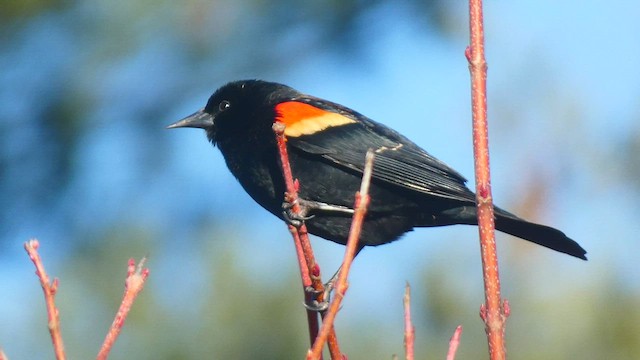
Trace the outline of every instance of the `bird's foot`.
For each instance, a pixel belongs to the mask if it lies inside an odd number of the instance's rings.
[[[312,300],[304,304],[305,308],[312,311],[319,312],[323,312],[327,310],[329,306],[332,291],[333,291],[340,272],[340,268],[327,283],[324,284],[324,290],[321,292],[319,291],[312,287],[305,288],[305,292],[311,295],[310,297]],[[320,293],[323,293],[321,302],[317,300]]]
[[[315,215],[311,214],[319,211],[326,212],[339,213],[353,215],[354,210],[345,206],[329,204],[326,203],[299,198],[292,202],[285,201],[282,205],[283,211],[283,216],[286,222],[298,228],[307,220],[312,219]],[[297,204],[299,207],[299,212],[295,213],[292,208]]]
[[[318,312],[323,312],[327,310],[329,306],[329,300],[325,294],[321,301],[317,300],[320,293],[326,293],[326,290],[321,292],[317,290],[311,286],[305,288],[305,292],[308,294],[307,299],[303,304],[306,309],[311,311]]]
[[[299,228],[303,225],[305,221],[312,219],[315,215],[308,215],[313,209],[307,205],[308,201],[297,198],[295,201],[291,202],[286,201],[282,203],[283,215],[284,220],[290,225]],[[298,212],[294,212],[293,208],[296,204],[300,207]]]
[[[324,291],[320,292],[316,290],[312,287],[307,287],[305,290],[306,292],[311,294],[311,300],[304,303],[305,308],[311,311],[318,312],[322,312],[326,311],[329,307],[331,294],[334,288],[334,283],[330,281],[324,285]],[[323,293],[322,300],[317,300],[319,293]]]

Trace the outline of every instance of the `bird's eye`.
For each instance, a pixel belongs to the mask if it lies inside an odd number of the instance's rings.
[[[220,102],[219,107],[219,111],[224,111],[230,108],[231,106],[230,102],[226,100],[224,100]]]

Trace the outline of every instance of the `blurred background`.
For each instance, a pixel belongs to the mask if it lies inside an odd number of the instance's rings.
[[[114,349],[113,359],[275,359],[302,358],[308,344],[300,284],[292,240],[284,225],[253,202],[230,175],[218,150],[209,144],[200,130],[164,130],[166,125],[202,107],[214,89],[233,79],[255,78],[283,82],[304,92],[339,102],[400,131],[469,178],[473,187],[469,75],[464,50],[468,42],[467,10],[465,1],[202,1],[1,1],[0,5],[0,345],[11,359],[52,359],[42,292],[22,243],[37,236],[49,274],[61,278],[58,299],[66,348],[70,359],[94,358],[120,301],[128,258],[148,256],[151,275]],[[496,203],[529,219],[560,228],[588,250],[588,263],[500,234],[498,240],[504,296],[510,300],[512,313],[507,323],[507,348],[512,359],[640,359],[640,297],[639,234],[640,150],[640,3],[632,1],[607,2],[489,1],[485,8],[493,189]],[[459,359],[486,358],[486,341],[478,310],[484,299],[476,228],[460,226],[437,229],[418,229],[393,244],[364,250],[355,263],[346,300],[336,324],[342,347],[351,358],[387,358],[403,352],[402,295],[406,280],[411,283],[418,358],[443,358],[455,326],[464,325]],[[311,241],[326,277],[341,262],[343,247],[316,238]]]

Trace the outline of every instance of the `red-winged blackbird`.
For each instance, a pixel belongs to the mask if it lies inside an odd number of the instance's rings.
[[[290,162],[294,177],[300,181],[299,194],[306,215],[310,215],[305,222],[310,233],[341,244],[346,243],[350,226],[355,193],[359,188],[367,149],[375,150],[375,159],[370,190],[371,201],[361,235],[361,246],[373,246],[392,242],[415,227],[427,227],[460,224],[477,225],[475,194],[465,186],[466,178],[397,132],[346,107],[326,100],[303,94],[285,85],[255,80],[232,82],[220,88],[211,96],[203,109],[169,126],[169,128],[191,127],[204,129],[209,140],[220,149],[230,170],[250,196],[260,205],[281,219],[286,218],[283,206],[285,188],[272,124],[276,121],[284,123]],[[529,222],[495,206],[495,225],[498,230],[555,250],[586,260],[584,249],[558,229]]]

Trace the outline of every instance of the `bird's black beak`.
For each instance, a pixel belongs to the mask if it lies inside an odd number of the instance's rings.
[[[214,125],[214,117],[202,109],[172,124],[167,126],[167,129],[171,129],[184,127],[199,128],[206,129]]]

